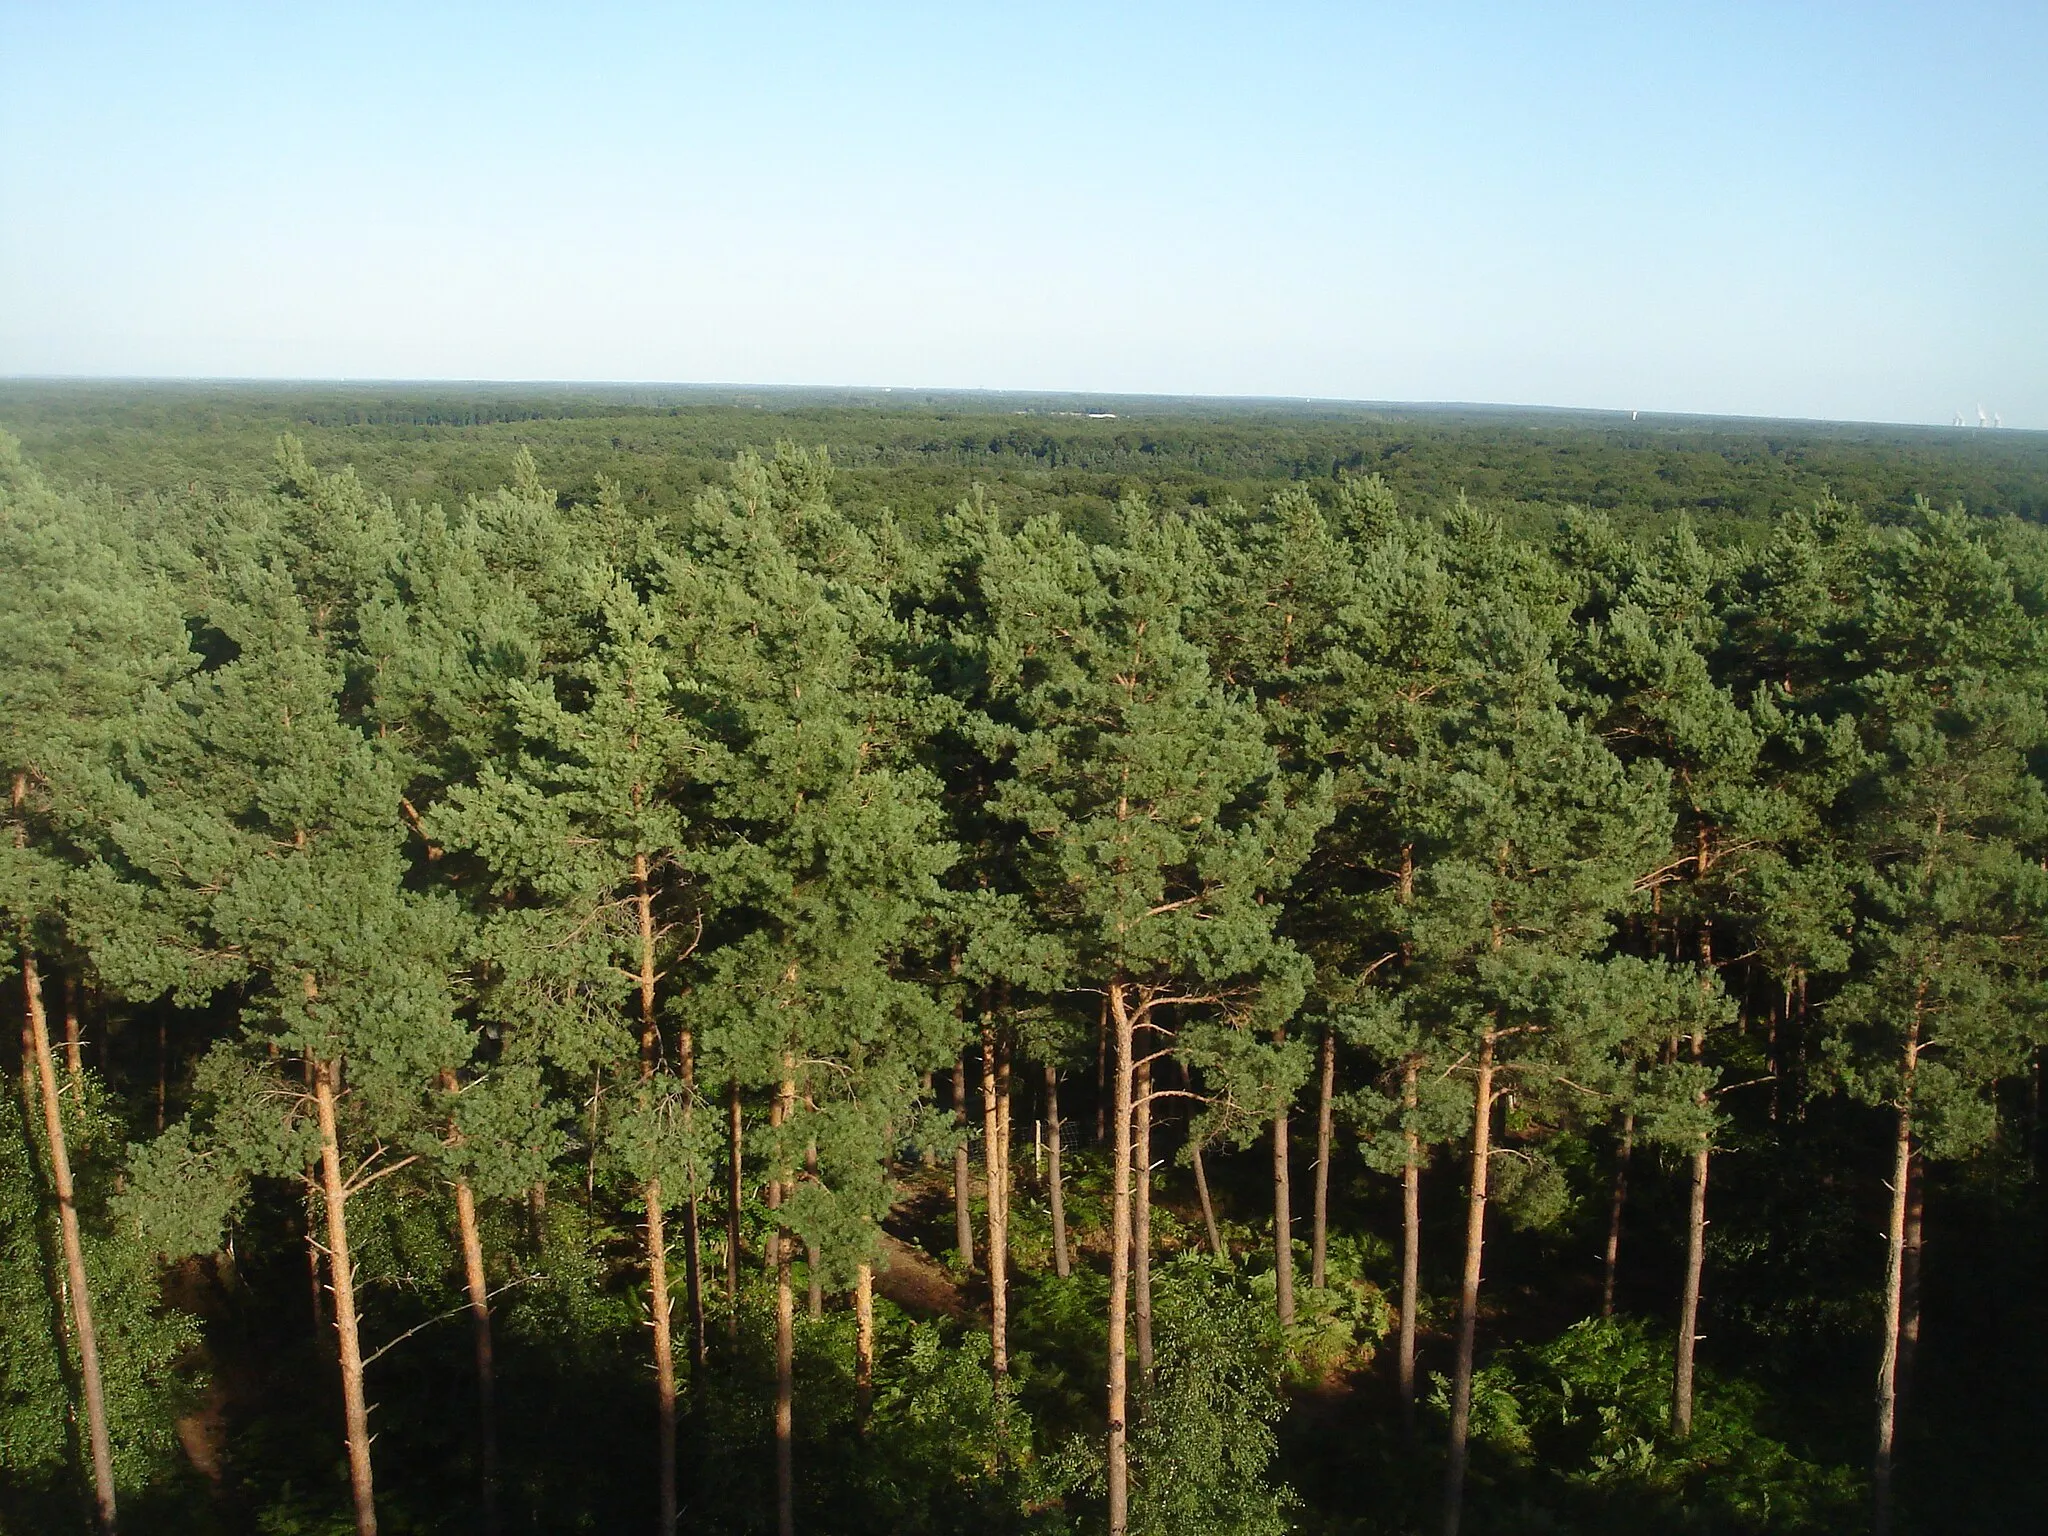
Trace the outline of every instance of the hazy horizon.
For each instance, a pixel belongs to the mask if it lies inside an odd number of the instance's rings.
[[[1982,408],[2009,427],[2048,428],[2048,105],[2032,84],[2048,35],[2042,8],[1826,7],[1737,7],[1680,16],[1618,6],[1510,7],[1056,7],[1021,16],[980,8],[443,7],[289,15],[83,3],[58,13],[7,3],[9,46],[1,60],[0,375],[16,378],[406,384],[873,389],[1459,405],[1940,426]]]
[[[1825,427],[1913,428],[1933,431],[1980,430],[1980,423],[1927,422],[1893,418],[1766,415],[1754,413],[1651,410],[1560,402],[1469,400],[1410,400],[1318,395],[1248,394],[920,384],[825,383],[740,380],[398,377],[0,373],[0,385],[106,386],[331,390],[458,391],[468,389],[512,392],[579,391],[685,395],[771,393],[866,397],[895,394],[943,403],[976,399],[1173,406],[1266,407],[1323,407],[1364,412],[1516,414],[1639,418],[1646,422],[1751,423]],[[2048,429],[2003,422],[1995,430],[2036,434]]]

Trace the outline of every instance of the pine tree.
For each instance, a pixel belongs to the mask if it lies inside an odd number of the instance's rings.
[[[169,990],[196,999],[234,982],[250,1032],[215,1046],[213,1138],[227,1164],[252,1172],[310,1174],[323,1206],[356,1525],[367,1536],[376,1529],[369,1421],[346,1202],[362,1187],[417,1159],[439,1073],[468,1054],[449,986],[465,931],[456,907],[407,886],[409,864],[395,757],[365,730],[349,691],[343,638],[352,619],[346,593],[321,586],[321,570],[284,516],[266,525],[252,514],[209,571],[201,621],[231,658],[208,667],[136,717],[132,742],[95,792],[107,834],[90,881],[81,884],[77,921],[100,970],[134,997]]]
[[[0,855],[0,918],[10,931],[23,999],[22,1061],[25,1117],[40,1124],[47,1180],[57,1211],[63,1272],[61,1292],[68,1297],[98,1525],[111,1532],[117,1520],[117,1481],[95,1311],[62,1093],[54,1066],[39,952],[61,943],[67,868],[79,855],[68,834],[78,816],[76,781],[150,689],[175,678],[187,651],[178,617],[111,507],[55,492],[21,457],[15,440],[0,433],[0,656],[0,773],[9,783],[9,834]],[[79,1086],[75,1015],[67,1006],[70,1079]]]
[[[1584,586],[1575,607],[1582,629],[1571,660],[1599,731],[1625,761],[1651,760],[1668,770],[1675,814],[1674,845],[1652,879],[1679,899],[1662,902],[1650,925],[1653,949],[1662,923],[1689,927],[1704,1000],[1717,994],[1717,936],[1727,954],[1751,903],[1751,876],[1811,823],[1801,796],[1765,769],[1764,753],[1775,719],[1766,694],[1761,722],[1710,674],[1710,659],[1723,640],[1723,622],[1716,594],[1726,562],[1708,554],[1685,521],[1645,555],[1621,540],[1603,518],[1580,516],[1567,523],[1565,561]],[[1705,1254],[1706,1207],[1717,1074],[1707,1063],[1708,1026],[1721,1012],[1710,1006],[1691,1010],[1692,1029],[1670,1034],[1668,1055],[1684,1051],[1697,1079],[1680,1146],[1691,1171],[1687,1239],[1676,1343],[1671,1420],[1675,1435],[1688,1436],[1692,1422],[1695,1347]],[[1602,1310],[1611,1310],[1626,1164],[1643,1107],[1628,1104],[1610,1221]],[[1681,1121],[1659,1110],[1659,1122],[1674,1129]]]
[[[592,1071],[627,1083],[627,1111],[614,1127],[614,1144],[633,1172],[642,1201],[656,1384],[660,1530],[673,1529],[678,1502],[676,1471],[677,1388],[668,1287],[667,1207],[676,1188],[694,1210],[702,1172],[689,1152],[686,1123],[694,1092],[694,1061],[687,1035],[679,1039],[674,1071],[662,1035],[659,989],[665,974],[694,947],[708,908],[693,862],[693,819],[721,758],[696,726],[697,700],[677,634],[675,574],[658,566],[638,576],[595,561],[586,567],[580,622],[592,639],[585,654],[534,675],[507,678],[501,696],[515,750],[484,762],[423,817],[424,834],[485,863],[496,901],[483,948],[496,980],[488,1007],[532,1032],[536,1057],[577,1076]],[[701,1326],[692,1285],[692,1348],[701,1348]]]
[[[1599,1004],[1605,988],[1598,952],[1640,879],[1656,868],[1671,827],[1664,774],[1646,765],[1627,770],[1568,711],[1551,652],[1555,609],[1541,601],[1542,574],[1503,572],[1499,563],[1523,558],[1474,513],[1459,553],[1485,576],[1465,617],[1468,662],[1456,703],[1439,729],[1441,779],[1419,841],[1411,928],[1420,997],[1441,1055],[1472,1083],[1472,1132],[1464,1262],[1445,1478],[1444,1531],[1455,1536],[1461,1517],[1485,1221],[1493,1190],[1495,1109],[1504,1091],[1570,1098],[1569,1083],[1597,1092],[1614,1071],[1617,1023]],[[1547,1174],[1539,1156],[1505,1162],[1521,1183]],[[1519,592],[1502,577],[1520,573]]]
[[[700,497],[686,528],[697,614],[721,614],[696,630],[698,673],[721,703],[720,738],[733,766],[715,795],[715,814],[732,839],[718,879],[725,929],[680,1008],[714,1045],[716,1076],[774,1083],[779,1111],[762,1148],[782,1194],[776,1217],[777,1521],[786,1532],[794,1521],[791,1239],[802,1238],[817,1264],[864,1295],[890,1190],[882,1160],[890,1128],[907,1125],[925,1071],[947,1055],[956,1026],[928,990],[898,971],[939,901],[938,878],[954,857],[939,824],[936,786],[917,764],[923,739],[914,686],[894,665],[902,642],[889,603],[889,531],[870,539],[833,512],[822,460],[784,448],[772,463],[742,458],[730,490]]]
[[[1279,496],[1254,518],[1233,504],[1199,524],[1214,561],[1191,627],[1224,681],[1250,691],[1265,722],[1269,738],[1296,794],[1328,778],[1335,786],[1334,804],[1342,808],[1355,781],[1347,755],[1347,731],[1363,711],[1354,692],[1363,670],[1357,653],[1360,594],[1352,549],[1305,491],[1296,489]],[[1283,1329],[1293,1325],[1295,1308],[1290,1131],[1293,1093],[1305,1064],[1282,1030],[1273,1036],[1270,1137],[1273,1174],[1275,1287],[1278,1318]],[[1319,1088],[1312,1210],[1310,1284],[1320,1289],[1326,1277],[1329,1160],[1336,1088],[1335,1031],[1325,1022],[1317,1038],[1313,1071]],[[1290,905],[1289,932],[1299,935],[1321,964],[1341,972],[1355,961],[1355,914],[1335,912],[1339,902],[1317,901],[1314,890],[1330,873],[1316,862],[1298,883]]]
[[[1996,546],[1960,512],[1942,513],[1921,505],[1904,525],[1872,539],[1855,635],[1858,670],[1838,697],[1852,708],[1863,761],[1834,808],[1856,860],[1858,978],[1842,988],[1828,1011],[1832,1062],[1855,1096],[1890,1109],[1894,1126],[1873,1488],[1876,1530],[1889,1530],[1909,1216],[1916,1168],[1923,1159],[1959,1156],[1985,1141],[1994,1123],[1996,1082],[2020,1070],[2041,1037],[2030,999],[2044,961],[2048,891],[2039,861],[2048,842],[2048,795],[2032,766],[2048,737],[2042,702],[2048,644],[2037,594],[2020,589]]]
[[[1276,763],[1254,710],[1210,679],[1199,652],[1179,633],[1179,614],[1200,569],[1201,550],[1182,524],[1130,505],[1123,511],[1124,548],[1092,550],[1047,521],[993,546],[981,568],[982,596],[990,614],[989,664],[1014,720],[997,735],[1012,774],[997,791],[996,808],[1031,834],[1033,893],[1042,918],[1067,946],[1072,973],[1107,992],[1112,1034],[1113,1163],[1108,1393],[1109,1529],[1119,1536],[1129,1524],[1127,1316],[1131,1282],[1134,1083],[1140,1063],[1167,1050],[1160,1010],[1207,1011],[1207,1028],[1183,1021],[1179,1039],[1196,1059],[1223,1060],[1246,1025],[1277,1026],[1300,1000],[1304,967],[1273,930],[1278,908],[1263,901],[1296,866],[1327,809],[1321,799],[1290,805],[1280,791]]]

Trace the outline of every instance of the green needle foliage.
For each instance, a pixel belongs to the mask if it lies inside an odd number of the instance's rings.
[[[46,1051],[28,1028],[0,1114],[0,1530],[84,1531],[110,1491],[128,1530],[804,1530],[1046,1533],[1945,1529],[2023,1526],[2039,1414],[2041,1065],[2048,1027],[2048,544],[2037,525],[1910,496],[1992,483],[1905,451],[1808,445],[1872,501],[1759,499],[1741,456],[1442,425],[962,426],[867,406],[803,418],[835,452],[774,446],[793,410],[414,421],[362,423],[360,476],[318,401],[270,462],[169,437],[152,481],[128,415],[104,415],[107,489],[52,481],[0,437],[0,904],[9,986],[40,974]],[[88,449],[58,415],[36,426],[67,466]],[[963,1192],[938,1154],[980,1143]],[[956,1202],[985,1226],[960,1264]],[[1748,521],[1716,521],[1712,474]]]

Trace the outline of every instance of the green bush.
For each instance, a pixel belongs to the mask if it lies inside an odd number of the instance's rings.
[[[1473,1501],[1482,1521],[1512,1513],[1511,1523],[1585,1531],[1793,1532],[1835,1530],[1861,1506],[1859,1478],[1848,1469],[1805,1460],[1763,1428],[1764,1395],[1746,1383],[1701,1377],[1697,1386],[1692,1434],[1677,1440],[1669,1428],[1673,1355],[1670,1343],[1634,1320],[1587,1319],[1544,1344],[1506,1351],[1475,1374],[1472,1405],[1475,1480],[1493,1485],[1494,1495]],[[1431,1399],[1440,1413],[1448,1409],[1448,1382],[1436,1375]]]

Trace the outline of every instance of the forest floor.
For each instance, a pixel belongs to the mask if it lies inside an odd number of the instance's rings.
[[[921,1316],[942,1315],[958,1319],[969,1312],[968,1300],[956,1280],[927,1253],[885,1230],[881,1244],[885,1262],[876,1269],[875,1290],[904,1311]]]

